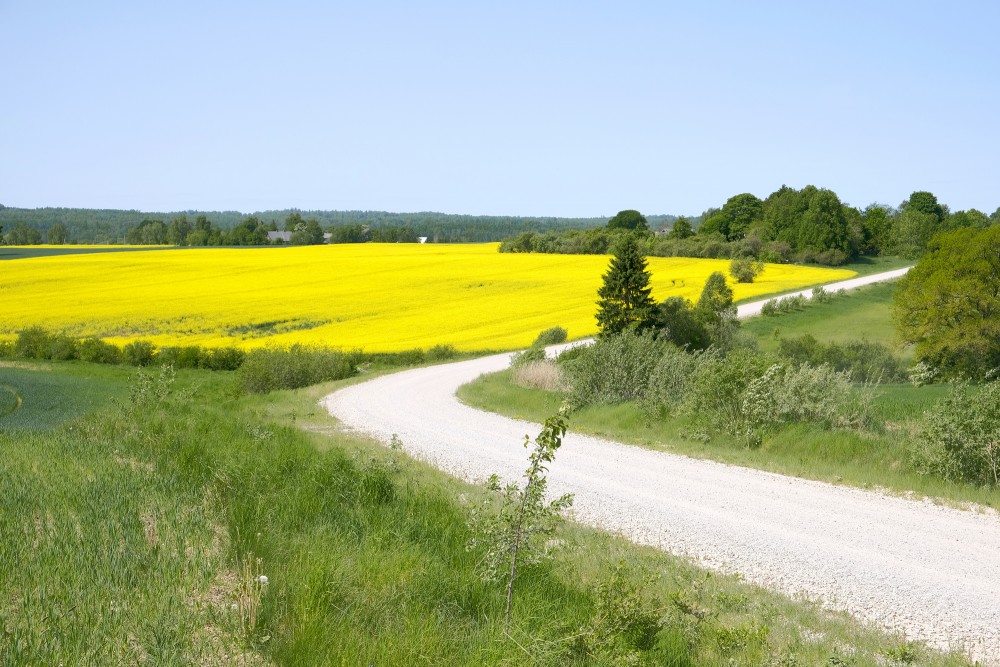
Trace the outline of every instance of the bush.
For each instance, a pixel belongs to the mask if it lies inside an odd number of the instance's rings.
[[[847,373],[838,371],[827,365],[814,366],[807,363],[784,369],[775,388],[775,396],[773,414],[775,421],[793,422],[798,421],[818,423],[828,426],[834,425],[838,420],[849,400],[852,388],[851,378]]]
[[[51,334],[49,340],[49,349],[47,357],[52,360],[63,361],[75,360],[79,358],[79,344],[77,340],[65,334],[60,333],[58,334]]]
[[[14,344],[14,355],[19,358],[43,360],[49,358],[50,349],[52,340],[50,335],[44,328],[37,326],[33,326],[19,332],[16,340]]]
[[[706,358],[717,356],[716,351],[689,353],[674,345],[666,345],[660,357],[650,374],[646,392],[640,399],[646,413],[654,417],[660,417],[676,412],[686,399],[692,377],[698,365],[705,362]]]
[[[604,336],[572,362],[566,365],[572,387],[571,400],[576,407],[604,403],[612,404],[639,399],[646,394],[651,373],[659,361],[667,344],[656,340],[649,334],[640,335],[626,330],[620,334]]]
[[[199,346],[185,346],[181,347],[162,347],[156,353],[155,357],[158,364],[165,365],[169,365],[175,368],[198,368],[200,365],[202,351]]]
[[[122,361],[126,364],[139,367],[151,365],[153,363],[155,354],[155,347],[151,342],[144,340],[139,340],[126,344],[122,350]]]
[[[457,350],[451,345],[439,345],[434,346],[427,350],[426,355],[426,359],[430,361],[440,361],[452,359],[458,355]]]
[[[15,345],[13,341],[0,341],[0,358],[5,358],[7,359],[15,357]]]
[[[355,356],[346,354],[342,351],[323,348],[307,348],[297,344],[288,349],[266,348],[255,350],[248,353],[244,362],[237,372],[238,382],[245,391],[259,393],[283,389],[294,389],[322,382],[350,377],[356,374]]]
[[[812,289],[812,301],[815,303],[823,304],[831,302],[833,299],[833,295],[821,286],[817,286]]]
[[[96,337],[89,337],[80,342],[78,353],[81,360],[92,363],[115,364],[121,363],[122,351],[116,346],[101,339]]]
[[[199,361],[199,366],[206,369],[218,371],[234,371],[241,367],[246,358],[247,354],[244,350],[234,347],[224,347],[226,348],[202,349]]]
[[[764,266],[762,262],[747,257],[733,258],[730,263],[729,270],[730,275],[739,283],[752,283],[755,278],[763,271]]]
[[[544,347],[533,345],[525,350],[514,353],[511,357],[510,366],[513,368],[525,364],[542,361],[546,360],[546,355]]]
[[[966,380],[954,383],[950,394],[936,404],[926,415],[922,434],[923,440],[922,447],[914,451],[915,465],[921,472],[938,474],[946,479],[987,486],[1000,486],[1000,381],[994,380],[983,385],[974,397]]]
[[[533,346],[545,346],[562,343],[566,341],[568,336],[568,331],[562,327],[556,326],[542,331],[534,341]]]
[[[830,365],[835,371],[848,373],[852,382],[861,383],[902,382],[907,380],[906,372],[902,361],[893,355],[891,350],[883,344],[864,340],[860,341],[852,341],[844,344],[830,343],[821,343],[811,335],[807,334],[800,337],[781,339],[779,343],[779,352],[781,356],[798,364],[807,363],[817,366],[822,365]]]

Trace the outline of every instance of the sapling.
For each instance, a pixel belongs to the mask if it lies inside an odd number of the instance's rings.
[[[561,408],[559,412],[546,420],[542,430],[533,444],[529,436],[525,436],[524,447],[533,447],[529,457],[529,466],[524,474],[526,480],[523,487],[515,483],[503,485],[497,475],[491,475],[486,486],[491,492],[480,506],[471,513],[470,524],[474,535],[467,544],[468,550],[483,549],[484,554],[479,566],[481,575],[489,581],[506,581],[505,628],[509,627],[515,583],[519,568],[539,563],[549,555],[544,538],[553,533],[561,519],[562,512],[572,505],[572,494],[566,494],[549,502],[545,499],[547,483],[546,477],[547,465],[552,462],[566,432],[566,408]]]

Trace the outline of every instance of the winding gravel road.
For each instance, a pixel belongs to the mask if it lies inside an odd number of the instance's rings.
[[[937,647],[965,650],[975,658],[1000,666],[1000,518],[994,512],[974,512],[638,448],[570,432],[548,476],[552,494],[575,493],[574,516],[579,521],[619,533],[636,542],[658,547],[788,594],[806,596]],[[482,374],[507,368],[510,354],[503,354],[457,363],[410,370],[349,387],[323,398],[322,405],[347,427],[388,442],[395,433],[409,453],[463,479],[480,482],[494,472],[509,480],[519,479],[526,465],[523,436],[538,434],[540,426],[472,409],[456,400],[455,389]],[[830,285],[828,289],[849,288],[902,274],[895,272]],[[754,312],[753,303],[740,308],[741,316]]]

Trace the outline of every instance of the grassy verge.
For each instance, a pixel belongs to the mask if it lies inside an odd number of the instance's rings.
[[[902,268],[913,265],[913,261],[895,257],[863,257],[854,262],[834,268],[850,270],[857,273],[857,277],[861,277]],[[737,305],[760,300],[804,291],[801,288],[777,292],[762,296],[758,296],[742,299],[735,302]],[[841,281],[837,280],[815,285],[817,287]],[[818,268],[831,268],[821,265],[806,265]]]
[[[574,412],[572,419],[574,430],[652,449],[708,459],[806,478],[867,488],[879,488],[960,502],[972,502],[1000,508],[1000,490],[979,488],[919,474],[910,467],[909,444],[916,428],[915,418],[945,394],[947,388],[941,385],[917,388],[907,385],[886,385],[879,389],[872,407],[876,418],[888,425],[884,432],[869,433],[846,430],[830,430],[807,424],[792,425],[768,436],[760,447],[749,450],[734,438],[719,433],[707,441],[689,437],[693,425],[683,418],[651,420],[636,403],[589,406]],[[459,389],[458,396],[462,401],[474,407],[518,418],[537,422],[558,408],[565,397],[563,393],[517,387],[511,381],[510,370],[481,377]]]
[[[54,372],[51,364],[32,362],[0,362],[0,430],[35,430],[49,428],[107,405],[115,398],[125,398],[127,370],[102,366],[65,364],[59,366],[58,372]]]
[[[682,560],[571,524],[558,537],[569,546],[554,562],[525,572],[519,581],[510,638],[502,631],[503,590],[476,577],[477,554],[466,551],[468,506],[483,493],[395,452],[344,432],[316,406],[317,397],[350,380],[264,396],[239,396],[230,373],[191,371],[173,381],[154,372],[128,385],[128,398],[118,406],[46,428],[0,431],[0,591],[0,654],[3,664],[316,665],[421,664],[455,665],[604,664],[572,649],[582,626],[595,623],[595,585],[619,568],[644,584],[642,594],[667,624],[638,664],[692,665],[823,664],[882,665],[903,651],[918,651],[922,665],[962,665],[964,660],[915,648],[811,604],[792,601],[724,576],[710,576]],[[71,383],[86,365],[52,364],[48,373]]]
[[[827,303],[811,303],[800,310],[775,316],[759,316],[743,321],[742,328],[755,336],[762,349],[773,352],[778,348],[778,338],[809,334],[821,341],[843,343],[853,340],[864,339],[897,347],[894,327],[890,310],[897,283],[889,282],[866,286],[852,291],[847,296],[835,296]],[[912,350],[902,348],[903,355],[911,356]]]

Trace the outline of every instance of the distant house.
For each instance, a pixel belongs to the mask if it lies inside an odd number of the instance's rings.
[[[421,243],[426,243],[428,239],[428,237],[426,236],[420,236],[416,238],[418,238],[418,242]]]
[[[271,244],[282,243],[287,244],[291,242],[292,232],[284,231],[268,231],[268,242]],[[332,237],[332,233],[323,233],[324,243],[329,243]]]

